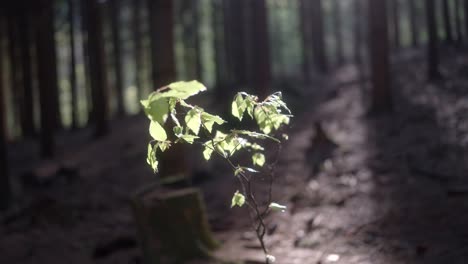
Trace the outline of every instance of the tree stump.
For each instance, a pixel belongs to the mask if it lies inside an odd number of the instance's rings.
[[[186,189],[171,191],[163,191],[158,189],[146,190],[138,193],[132,201],[132,205],[136,219],[138,228],[138,234],[143,252],[144,263],[152,264],[157,263],[161,263],[162,258],[172,263],[185,263],[186,260],[211,257],[211,251],[215,249],[218,245],[212,235],[207,219],[204,205],[200,191],[195,188],[188,188]]]

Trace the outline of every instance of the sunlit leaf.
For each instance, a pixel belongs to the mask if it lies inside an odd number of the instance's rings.
[[[261,167],[265,164],[265,158],[264,154],[260,153],[255,153],[255,155],[254,153],[252,157],[253,163],[253,164]]]
[[[167,139],[167,135],[164,129],[158,122],[152,121],[151,121],[149,129],[149,132],[151,136],[154,140],[160,141],[164,141]]]
[[[204,126],[211,134],[213,126],[215,123],[219,125],[221,125],[225,123],[226,121],[221,118],[221,117],[204,112],[202,112],[201,115],[201,119],[203,123]]]
[[[232,198],[231,207],[237,206],[241,207],[243,206],[245,202],[245,198],[243,194],[239,193],[239,191],[236,191],[236,192]]]
[[[232,115],[237,118],[241,121],[244,113],[247,107],[247,106],[241,94],[238,93],[235,97],[232,103],[231,108],[232,108],[231,111]]]
[[[188,128],[196,135],[198,135],[200,129],[201,123],[201,115],[198,109],[194,108],[189,111],[185,117],[185,121]]]

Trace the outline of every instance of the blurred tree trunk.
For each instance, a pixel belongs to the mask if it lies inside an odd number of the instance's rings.
[[[462,0],[455,0],[454,6],[455,18],[455,29],[457,38],[457,42],[460,42],[460,44],[463,40],[462,23],[461,10],[462,4],[463,6]]]
[[[465,38],[468,39],[468,0],[464,0],[464,4],[463,8],[464,12],[465,30]]]
[[[33,84],[32,67],[31,44],[31,34],[30,27],[31,29],[30,15],[27,9],[22,9],[19,18],[18,16],[20,41],[20,52],[22,72],[22,86],[21,97],[22,99],[19,107],[21,108],[20,112],[22,132],[23,136],[29,137],[34,136],[35,132],[34,119],[34,115]]]
[[[6,13],[6,17],[8,44],[8,57],[10,68],[10,89],[12,97],[13,120],[15,120],[15,126],[17,121],[17,120],[21,120],[21,112],[20,108],[21,102],[21,95],[19,87],[21,87],[21,70],[20,65],[18,62],[20,57],[18,48],[19,44],[18,28],[16,16],[18,15],[10,10]]]
[[[11,186],[9,172],[8,167],[7,150],[8,144],[7,136],[6,117],[5,91],[4,82],[4,71],[3,67],[5,58],[4,57],[4,45],[3,47],[5,36],[5,17],[3,12],[0,12],[0,210],[7,209],[11,201]]]
[[[38,75],[39,95],[40,100],[41,132],[41,153],[43,158],[50,158],[54,156],[55,152],[54,135],[54,131],[57,126],[56,120],[57,100],[56,96],[58,87],[56,55],[56,46],[54,36],[54,11],[53,0],[41,0],[41,9],[35,22],[36,28],[37,71]]]
[[[354,59],[357,64],[360,65],[362,64],[362,56],[363,36],[363,32],[362,28],[363,26],[363,22],[362,18],[364,14],[363,10],[362,10],[364,6],[362,0],[354,0],[354,6],[353,4],[354,12],[354,22],[353,26],[354,42]]]
[[[214,49],[215,65],[216,85],[220,88],[223,86],[226,79],[226,57],[224,41],[224,36],[225,32],[223,28],[224,23],[223,22],[224,18],[222,10],[223,10],[223,0],[213,0],[212,5],[213,23],[214,39]],[[218,89],[219,94],[223,93],[222,89]]]
[[[84,0],[84,8],[86,13],[87,36],[88,34],[87,48],[89,59],[89,68],[91,91],[93,107],[93,120],[96,124],[95,131],[95,137],[101,137],[107,135],[109,131],[108,118],[108,88],[104,46],[103,35],[102,13],[100,4],[98,0]]]
[[[310,27],[309,14],[311,13],[310,9],[309,0],[299,0],[300,24],[302,44],[302,68],[304,79],[306,83],[310,83],[311,79],[311,55],[310,50],[311,44]]]
[[[201,81],[203,77],[202,53],[201,47],[200,32],[200,1],[198,0],[193,0],[191,1],[192,7],[193,23],[192,28],[194,39],[195,65],[195,73],[196,79]]]
[[[400,5],[399,0],[390,0],[391,12],[391,19],[390,19],[392,23],[392,37],[393,49],[398,51],[401,47],[401,43],[400,16]]]
[[[81,19],[80,27],[82,38],[82,43],[84,67],[85,85],[86,96],[87,114],[87,123],[89,124],[95,122],[94,107],[93,102],[93,93],[91,85],[90,60],[88,46],[89,48],[88,33],[88,13],[87,13],[85,0],[80,0],[79,4]]]
[[[133,48],[134,53],[135,65],[135,84],[137,88],[137,96],[138,100],[143,99],[143,82],[141,76],[141,72],[143,68],[142,59],[142,51],[143,47],[142,40],[142,34],[141,25],[142,21],[141,18],[142,14],[141,9],[142,0],[135,0],[131,6],[132,10],[132,25],[134,49]]]
[[[420,38],[419,31],[418,26],[419,28],[419,22],[418,24],[419,19],[416,2],[416,0],[410,0],[409,3],[409,18],[410,22],[411,42],[413,47],[418,47],[420,43]]]
[[[320,73],[324,73],[328,72],[327,52],[325,44],[324,22],[323,15],[323,11],[322,0],[311,0],[311,28],[312,42],[313,56],[315,64]]]
[[[75,42],[75,14],[76,10],[75,5],[75,0],[68,0],[68,8],[69,6],[68,15],[69,24],[70,58],[70,69],[69,76],[71,92],[71,110],[72,128],[78,128],[78,94],[77,89],[76,66],[76,56],[75,49],[76,51]]]
[[[342,21],[342,12],[340,2],[342,0],[334,0],[332,1],[333,19],[334,33],[336,52],[336,56],[337,64],[341,66],[344,62],[343,38],[343,34],[342,29],[343,28]]]
[[[391,80],[390,71],[389,54],[387,8],[387,0],[368,0],[368,14],[370,58],[371,79],[372,91],[372,99],[371,112],[376,113],[392,111],[393,107],[393,104],[391,88]]]
[[[173,14],[174,3],[170,0],[148,0],[150,37],[151,44],[152,68],[152,78],[155,89],[175,81],[176,77],[176,71],[174,53],[173,27],[174,23]]]
[[[443,21],[444,29],[445,33],[446,41],[450,43],[454,40],[452,31],[451,22],[451,17],[449,5],[449,0],[442,0]]]
[[[435,0],[426,0],[426,16],[428,32],[428,38],[427,57],[428,77],[430,80],[434,80],[440,78],[439,65],[438,39],[437,29],[437,25],[435,7]]]
[[[247,79],[245,70],[246,64],[246,55],[245,38],[246,36],[244,32],[245,28],[243,23],[248,23],[244,20],[246,8],[245,5],[245,1],[231,0],[229,2],[230,4],[228,9],[230,21],[229,22],[232,36],[235,36],[231,39],[232,47],[231,45],[232,58],[234,77],[234,84],[243,86],[247,84]]]
[[[110,7],[111,29],[112,33],[113,53],[113,63],[115,74],[115,88],[117,96],[117,115],[122,117],[125,113],[124,99],[124,92],[122,60],[121,36],[120,33],[121,27],[120,22],[121,4],[120,0],[110,0]]]
[[[253,26],[253,37],[254,67],[255,74],[254,77],[255,90],[260,98],[261,99],[265,98],[268,94],[270,90],[271,80],[271,72],[270,47],[268,29],[268,17],[266,4],[266,0],[253,1],[253,6],[252,8],[254,16]]]

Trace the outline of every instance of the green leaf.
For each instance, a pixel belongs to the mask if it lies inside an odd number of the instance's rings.
[[[147,161],[147,162],[152,168],[155,173],[158,171],[158,162],[156,156],[156,148],[153,147],[151,143],[149,145],[148,143]]]
[[[199,137],[194,135],[184,134],[186,135],[181,135],[179,138],[184,140],[186,143],[193,144],[195,139],[198,139]]]
[[[253,164],[261,167],[265,164],[265,156],[261,153],[255,153],[255,155],[254,153],[252,157],[253,163]]]
[[[205,148],[203,152],[204,159],[208,161],[208,159],[209,161],[214,150],[210,147],[205,145]]]
[[[215,123],[219,125],[221,125],[225,123],[226,121],[221,118],[221,117],[204,112],[202,112],[201,115],[201,119],[205,128],[211,133],[212,132],[212,128]]]
[[[206,90],[206,87],[198,81],[192,81],[188,82],[182,81],[180,82],[176,82],[160,88],[156,91],[150,94],[148,99],[150,102],[164,98],[173,98],[185,100],[186,99],[201,92]],[[175,105],[171,104],[171,108]]]
[[[157,141],[164,141],[167,139],[167,135],[164,129],[158,122],[152,121],[151,121],[149,129],[149,132],[152,138]]]
[[[239,92],[235,97],[232,103],[231,108],[232,115],[237,118],[241,121],[244,113],[247,107],[247,106],[241,94]]]
[[[174,134],[178,137],[180,137],[183,133],[183,127],[179,126],[175,126],[173,129]]]
[[[232,208],[235,206],[243,207],[242,206],[244,205],[245,201],[245,196],[238,192],[237,190],[232,199],[231,205],[231,209]]]
[[[157,145],[162,152],[163,152],[169,148],[170,146],[170,142],[166,141],[160,141],[162,142],[158,142]]]
[[[196,108],[194,108],[189,111],[185,117],[185,121],[188,128],[196,135],[198,135],[200,129],[201,123],[201,115],[198,109]]]
[[[269,206],[269,207],[272,211],[276,211],[285,212],[287,208],[286,206],[276,203],[271,203]]]
[[[145,113],[148,117],[149,119],[160,123],[160,124],[164,124],[167,119],[169,111],[169,104],[167,99],[165,98],[160,98],[162,99],[154,100],[142,100],[141,103],[143,106]]]

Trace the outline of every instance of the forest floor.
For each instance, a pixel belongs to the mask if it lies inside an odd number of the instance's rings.
[[[276,201],[288,206],[287,212],[273,214],[267,219],[269,235],[266,243],[279,264],[358,263],[392,264],[397,263],[468,263],[468,123],[468,56],[452,51],[445,51],[442,70],[445,79],[434,83],[425,82],[424,62],[412,53],[395,62],[394,81],[394,113],[379,115],[368,115],[368,91],[363,83],[356,81],[355,67],[345,66],[323,82],[298,92],[314,101],[302,104],[303,111],[294,118],[278,164],[277,181],[274,189]],[[58,163],[78,169],[39,187],[29,187],[28,177],[23,177],[23,185],[16,181],[17,193],[27,193],[18,197],[18,204],[10,211],[0,217],[0,263],[104,263],[141,263],[141,253],[137,245],[136,230],[128,199],[140,188],[151,183],[155,177],[145,163],[147,137],[147,121],[140,116],[114,122],[111,136],[104,139],[85,144],[89,131],[61,135],[59,139],[59,159],[46,163],[34,160],[37,146],[30,142],[16,143],[11,149],[12,175],[19,177],[39,166],[46,171]],[[202,168],[212,173],[198,173],[193,182],[203,189],[210,221],[216,236],[224,244],[216,254],[224,258],[261,263],[262,255],[255,238],[249,230],[244,212],[240,209],[229,209],[230,199],[236,188],[234,178],[219,165]],[[316,136],[318,122],[329,140]]]

